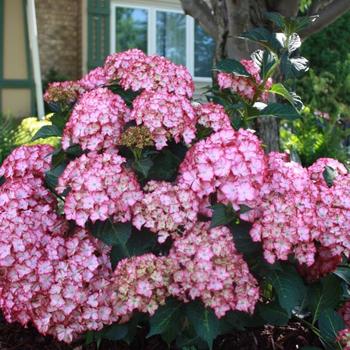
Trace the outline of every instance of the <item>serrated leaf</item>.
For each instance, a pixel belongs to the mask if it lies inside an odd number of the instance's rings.
[[[281,326],[288,324],[289,318],[288,312],[282,308],[281,307],[278,302],[275,301],[268,304],[258,304],[257,308],[257,312],[260,316],[262,318],[266,321],[266,323],[270,325]]]
[[[256,255],[260,250],[260,244],[253,241],[249,233],[252,226],[249,222],[241,221],[231,223],[230,225],[232,232],[233,237],[235,244],[235,246],[239,252],[245,255]]]
[[[300,118],[300,114],[299,113],[293,106],[289,104],[275,103],[269,103],[265,108],[260,111],[260,116],[271,116],[283,119],[294,120]]]
[[[296,33],[294,33],[289,37],[288,42],[288,52],[291,53],[300,48],[301,44],[301,40],[299,35]]]
[[[338,313],[331,309],[325,309],[320,315],[318,322],[318,327],[320,330],[321,335],[325,340],[330,342],[334,342],[339,331],[345,328],[344,322],[342,318]]]
[[[276,83],[272,85],[269,91],[270,92],[276,94],[277,94],[283,97],[289,102],[293,105],[294,103],[294,99],[292,95],[282,83]]]
[[[346,267],[340,266],[332,273],[337,276],[347,283],[348,284],[350,284],[350,268],[348,267]]]
[[[280,13],[276,12],[266,12],[265,14],[265,18],[269,20],[274,23],[277,27],[277,28],[282,29],[284,26],[284,18]]]
[[[279,303],[282,308],[286,310],[289,316],[291,316],[292,311],[296,308],[300,307],[304,299],[305,294],[306,290],[305,286],[302,280],[293,267],[289,267],[285,266],[282,271],[272,271],[267,277],[270,282],[274,288],[278,297]]]
[[[126,324],[113,324],[103,329],[102,334],[103,338],[105,338],[114,341],[120,340],[124,338],[128,333],[128,325]]]
[[[62,163],[46,172],[45,175],[45,181],[48,187],[53,190],[57,187],[58,183],[59,176],[62,174],[65,169],[67,165],[67,163],[66,162],[62,162]]]
[[[125,256],[129,256],[129,252],[127,248],[126,244],[130,237],[131,233],[131,223],[114,223],[109,220],[103,222],[99,221],[91,225],[91,232],[93,236],[101,240],[108,245],[112,246],[116,246],[120,247],[125,254]]]
[[[279,50],[283,47],[281,44],[271,32],[265,28],[261,27],[257,27],[259,28],[254,28],[251,30],[243,33],[238,37],[262,44],[261,45],[268,48],[274,52],[279,52]]]
[[[167,300],[165,305],[159,307],[155,314],[151,317],[149,321],[150,325],[150,330],[147,336],[148,337],[155,335],[160,334],[162,337],[168,344],[175,339],[178,333],[181,332],[181,326],[179,326],[183,323],[184,313],[184,304],[180,301],[172,298]]]
[[[329,188],[330,187],[333,185],[334,181],[338,175],[337,171],[331,167],[330,166],[326,166],[323,172],[323,177]]]
[[[334,276],[330,275],[323,279],[317,284],[311,285],[308,291],[307,297],[309,308],[313,315],[313,324],[319,319],[320,315],[324,310],[329,309],[335,308],[339,303],[342,293],[342,288],[340,283],[338,279]]]
[[[152,159],[148,158],[142,158],[144,159],[136,160],[132,163],[133,170],[134,169],[140,173],[141,173],[146,179],[149,173],[149,172],[153,165],[153,163]]]
[[[211,208],[213,211],[213,213],[210,228],[213,228],[218,226],[225,225],[231,222],[236,218],[236,214],[233,210],[232,206],[227,206],[221,203],[217,203],[219,204],[212,205]]]
[[[220,332],[220,322],[212,310],[213,309],[205,308],[200,302],[197,301],[186,304],[186,314],[191,324],[194,328],[197,335],[207,343],[211,350],[213,346],[213,342]]]
[[[290,58],[288,54],[283,54],[281,58],[281,65],[280,65],[282,73],[285,75],[286,79],[293,78],[297,78],[304,74],[304,73],[308,71],[309,67],[309,63],[307,59],[303,57]]]
[[[33,137],[31,141],[34,141],[39,139],[43,139],[51,137],[58,137],[62,136],[62,130],[60,130],[57,126],[53,125],[45,125],[39,129]]]
[[[250,75],[245,68],[239,61],[232,59],[225,59],[221,61],[216,65],[216,69],[223,72],[231,73],[235,75],[247,77],[250,77]]]

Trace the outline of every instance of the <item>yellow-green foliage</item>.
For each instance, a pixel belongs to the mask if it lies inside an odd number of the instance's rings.
[[[25,145],[44,144],[49,144],[55,147],[59,146],[60,138],[58,137],[54,137],[43,139],[39,139],[35,141],[30,141],[33,137],[40,128],[46,125],[52,125],[50,120],[51,114],[48,114],[44,120],[40,120],[35,117],[29,117],[22,120],[22,121],[15,131],[12,139],[15,146]]]
[[[303,164],[306,166],[310,165],[320,157],[330,157],[335,158],[345,163],[349,161],[349,152],[345,145],[345,141],[348,136],[349,132],[342,126],[338,120],[330,118],[329,120],[323,118],[316,115],[307,107],[305,107],[301,118],[293,122],[286,122],[281,125],[280,134],[282,150],[287,151],[293,150],[297,152]]]

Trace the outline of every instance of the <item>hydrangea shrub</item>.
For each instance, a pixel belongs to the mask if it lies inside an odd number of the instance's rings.
[[[34,138],[62,137],[60,147],[45,145],[22,146],[14,150],[0,167],[0,308],[8,322],[32,323],[43,334],[48,334],[68,343],[82,336],[91,341],[106,338],[132,342],[139,323],[148,329],[148,336],[160,335],[168,345],[206,347],[212,348],[215,338],[232,330],[286,324],[291,320],[302,322],[315,332],[326,349],[349,348],[350,328],[349,294],[350,270],[347,263],[350,252],[350,176],[344,165],[333,159],[323,158],[307,168],[297,162],[294,154],[264,152],[264,146],[251,128],[254,118],[268,116],[297,118],[302,107],[300,99],[280,83],[274,83],[272,77],[278,68],[287,79],[296,77],[305,65],[305,59],[296,55],[300,40],[295,32],[307,24],[307,19],[290,20],[274,14],[269,15],[282,32],[278,34],[263,30],[244,33],[244,38],[262,43],[266,50],[254,52],[251,60],[226,60],[218,64],[217,82],[205,103],[193,102],[194,84],[187,70],[163,57],[146,55],[137,49],[110,55],[103,66],[95,69],[78,81],[51,84],[45,94],[45,100],[55,111],[50,124],[39,130]],[[284,101],[268,102],[277,93]]]

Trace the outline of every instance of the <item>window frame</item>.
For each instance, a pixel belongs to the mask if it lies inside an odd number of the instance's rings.
[[[156,53],[156,19],[157,11],[161,12],[184,13],[180,5],[176,3],[166,2],[160,2],[156,4],[151,4],[146,1],[124,1],[112,0],[110,6],[111,13],[110,30],[110,53],[116,53],[116,8],[127,8],[142,9],[147,11],[148,20],[147,27],[147,54],[151,55]],[[194,76],[195,52],[195,21],[191,16],[185,15],[186,25],[186,66],[193,77],[194,82],[202,83],[210,83],[213,79],[210,77],[204,77]]]

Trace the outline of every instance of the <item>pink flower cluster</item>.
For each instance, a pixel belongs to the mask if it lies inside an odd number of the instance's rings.
[[[0,168],[0,177],[4,176],[6,178],[22,178],[30,176],[36,176],[40,177],[44,175],[44,173],[50,169],[51,159],[51,155],[54,150],[53,146],[47,145],[35,145],[31,146],[22,146],[17,148],[5,159]]]
[[[272,263],[277,259],[287,260],[289,254],[293,253],[299,262],[311,268],[309,277],[313,277],[335,268],[341,254],[350,255],[350,238],[349,234],[350,216],[350,194],[349,190],[350,178],[342,164],[332,159],[321,159],[307,169],[297,163],[288,161],[286,154],[270,153],[269,158],[268,175],[261,189],[262,199],[259,218],[254,222],[253,227],[250,233],[254,241],[262,241],[266,260]],[[327,166],[331,167],[339,174],[334,181],[333,186],[329,187],[324,179],[324,172]],[[320,267],[320,262],[329,260],[329,265]]]
[[[184,160],[180,166],[178,180],[178,182],[186,185],[194,191],[200,199],[216,192],[218,201],[225,203],[232,203],[234,210],[240,210],[239,204],[244,204],[253,208],[259,204],[260,200],[260,189],[264,181],[266,164],[265,157],[261,144],[257,137],[250,131],[241,129],[237,131],[230,129],[224,129],[211,135],[192,146],[187,153]]]
[[[106,72],[104,68],[105,67],[97,67],[89,72],[78,81],[79,85],[86,91],[90,91],[95,89],[99,87],[104,87],[102,86],[108,85],[107,82]]]
[[[142,198],[142,193],[135,175],[125,168],[123,164],[126,160],[122,157],[118,155],[116,151],[111,151],[100,154],[93,152],[85,154],[69,163],[63,173],[60,177],[58,183],[57,191],[62,194],[68,189],[68,193],[65,198],[64,211],[65,215],[68,220],[74,220],[78,225],[83,227],[89,218],[93,222],[99,220],[104,221],[111,217],[116,221],[124,222],[131,219],[131,209],[136,202]]]
[[[346,327],[349,328],[350,328],[350,302],[348,301],[343,304],[343,305],[338,311],[338,312],[342,317],[344,321]]]
[[[62,146],[65,150],[73,144],[79,144],[83,150],[96,151],[111,148],[120,141],[121,136],[125,122],[129,120],[130,111],[121,97],[115,94],[108,89],[101,87],[84,94],[75,105],[71,114],[70,118],[65,127],[62,139]]]
[[[227,115],[223,106],[210,102],[208,103],[198,104],[194,106],[197,117],[198,124],[205,126],[203,127],[212,128],[216,132],[225,129],[231,129],[231,123],[228,115]]]
[[[247,265],[240,254],[236,251],[231,232],[225,227],[219,227],[210,229],[209,223],[202,222],[197,224],[193,227],[184,233],[184,236],[176,240],[169,254],[169,257],[174,265],[173,269],[172,282],[169,287],[169,292],[185,302],[199,297],[207,307],[213,308],[217,317],[223,317],[228,310],[237,310],[252,313],[259,296],[259,290],[257,282],[250,273]]]
[[[116,81],[126,90],[130,89],[134,91],[138,91],[142,89],[148,91],[162,90],[166,92],[188,97],[192,97],[194,89],[194,84],[191,76],[187,69],[183,66],[174,64],[164,57],[158,56],[148,56],[138,49],[132,49],[124,52],[113,54],[107,57],[104,67],[108,81]]]
[[[71,104],[75,102],[85,91],[83,87],[78,82],[74,81],[65,81],[63,82],[56,82],[50,83],[44,95],[44,100],[48,103],[54,103]]]
[[[240,60],[241,63],[250,75],[250,77],[246,77],[229,73],[221,72],[218,74],[217,78],[220,89],[229,89],[233,92],[250,101],[258,94],[260,95],[256,96],[262,101],[267,101],[268,97],[268,91],[272,85],[272,81],[270,78],[266,81],[265,86],[262,87],[262,91],[260,93],[258,90],[259,85],[262,84],[262,80],[260,76],[260,68],[251,60]]]
[[[0,269],[1,273],[0,286],[0,306],[7,322],[19,322],[25,326],[31,321],[42,334],[50,334],[63,341],[70,342],[79,334],[87,330],[99,330],[105,325],[120,319],[115,315],[112,303],[114,292],[110,285],[112,272],[109,260],[109,251],[82,229],[75,231],[74,236],[70,238],[66,221],[56,213],[57,205],[56,199],[44,186],[42,176],[47,164],[41,161],[42,171],[33,166],[33,158],[28,157],[27,162],[20,157],[19,161],[27,173],[25,177],[17,169],[12,169],[11,175],[0,188]],[[19,154],[17,149],[6,161],[6,171],[15,166],[14,154]],[[38,153],[37,146],[26,146],[21,149],[22,154]],[[37,163],[40,164],[40,156]]]
[[[315,224],[315,208],[312,196],[314,191],[316,190],[309,178],[307,170],[297,163],[293,162],[287,162],[287,154],[269,153],[268,170],[269,176],[261,190],[263,194],[263,199],[260,207],[261,215],[259,219],[253,223],[253,227],[250,233],[254,241],[263,241],[264,255],[268,262],[274,263],[276,259],[286,260],[289,254],[293,252],[300,263],[310,266],[314,263],[314,255],[316,251],[313,240],[315,238],[312,230]]]
[[[145,91],[134,100],[133,107],[130,118],[136,121],[136,125],[144,125],[149,129],[154,139],[156,148],[159,150],[166,146],[168,139],[173,138],[177,144],[183,138],[186,144],[190,144],[194,140],[196,131],[196,117],[192,106],[189,100],[182,96],[167,93],[162,91],[150,92]]]
[[[346,328],[346,329],[339,331],[337,335],[337,340],[342,346],[342,350],[350,350],[350,328]]]
[[[176,185],[166,182],[162,182],[150,181],[144,189],[144,193],[143,197],[133,208],[133,225],[140,230],[143,225],[151,231],[158,234],[158,239],[161,244],[170,236],[174,238],[178,237],[183,228],[187,228],[193,225],[197,220],[197,215],[199,211],[199,206],[198,199],[192,191],[180,185]]]
[[[169,295],[168,288],[171,270],[169,268],[168,258],[158,257],[152,254],[144,254],[146,255],[132,257],[119,262],[114,272],[114,277],[112,281],[112,288],[117,292],[113,302],[115,313],[119,316],[129,315],[134,311],[147,312],[152,316],[160,304],[162,306]]]

